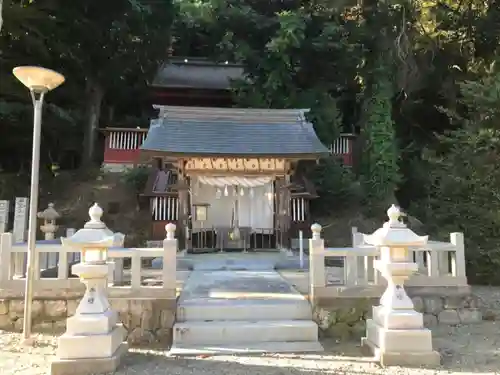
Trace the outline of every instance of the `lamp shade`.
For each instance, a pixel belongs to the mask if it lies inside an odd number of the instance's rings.
[[[65,79],[63,75],[52,70],[40,67],[32,66],[21,66],[13,69],[13,73],[16,78],[27,87],[31,90],[42,91],[49,91],[54,89],[63,83]]]

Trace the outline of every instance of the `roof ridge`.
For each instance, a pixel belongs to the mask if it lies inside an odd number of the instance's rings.
[[[307,122],[305,114],[310,110],[306,109],[280,109],[258,108],[229,108],[207,107],[192,107],[156,105],[153,107],[160,110],[158,118],[178,121],[229,122],[234,121],[238,122],[251,123],[300,123]]]
[[[158,119],[164,123],[187,123],[185,124],[193,123],[212,124],[216,123],[221,124],[233,123],[240,124],[262,124],[260,125],[267,124],[296,125],[302,125],[306,122],[298,118],[296,119],[284,118],[276,118],[272,119],[266,118],[261,119],[249,118],[174,118],[165,117]]]
[[[179,112],[183,113],[188,112],[198,112],[209,113],[213,112],[234,113],[302,113],[306,113],[311,110],[307,108],[279,109],[269,108],[247,108],[225,107],[207,107],[185,106],[180,106],[158,105],[154,104],[152,108],[173,112]]]

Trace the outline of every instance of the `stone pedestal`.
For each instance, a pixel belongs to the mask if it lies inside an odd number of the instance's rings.
[[[126,331],[118,321],[118,316],[116,312],[112,311],[105,293],[107,278],[110,266],[109,264],[86,264],[80,263],[72,267],[73,273],[79,275],[87,287],[86,291],[73,317],[68,318],[66,332],[59,339],[57,351],[57,359],[51,364],[51,375],[62,375],[95,374],[111,372],[117,369],[121,358],[127,351],[128,347],[125,341]]]
[[[440,354],[433,350],[431,331],[425,328],[423,322],[423,314],[416,311],[404,288],[404,283],[418,268],[418,264],[408,261],[408,246],[423,246],[427,241],[427,237],[419,237],[399,221],[400,210],[393,206],[388,212],[390,220],[380,229],[373,234],[364,238],[364,242],[380,247],[380,260],[375,261],[375,266],[387,281],[387,288],[380,300],[380,306],[373,306],[373,318],[366,321],[366,337],[362,339],[362,346],[365,351],[373,354],[382,366],[396,365],[401,366],[435,366],[440,364]]]

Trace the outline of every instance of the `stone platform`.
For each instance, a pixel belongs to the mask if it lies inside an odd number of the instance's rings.
[[[177,321],[173,330],[173,345],[170,353],[175,355],[209,353],[231,353],[298,352],[323,351],[318,341],[318,327],[312,320],[312,312],[309,302],[275,271],[269,268],[268,270],[230,271],[193,271],[185,285],[178,302]]]

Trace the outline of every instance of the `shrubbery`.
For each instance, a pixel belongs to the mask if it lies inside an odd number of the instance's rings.
[[[143,191],[144,189],[150,174],[150,169],[144,166],[135,167],[127,170],[123,173],[123,179],[124,183],[128,185],[132,188],[138,193]]]

